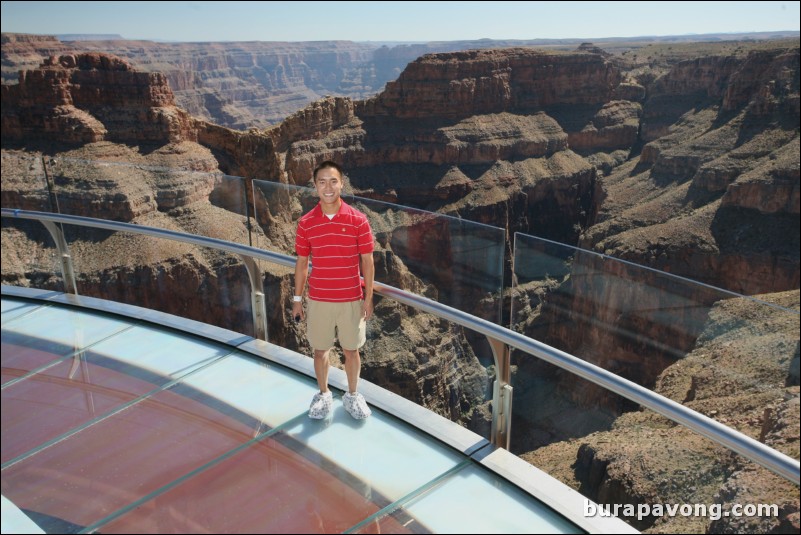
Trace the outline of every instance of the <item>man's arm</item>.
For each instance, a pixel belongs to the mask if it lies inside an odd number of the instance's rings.
[[[373,312],[373,296],[374,274],[375,273],[373,256],[372,252],[368,253],[362,254],[360,256],[361,269],[364,280],[364,301],[362,309],[362,314],[365,319],[369,319]]]
[[[295,286],[294,295],[299,296],[303,296],[308,275],[309,256],[298,256],[296,261],[295,272]],[[292,311],[293,318],[298,318],[305,319],[305,314],[303,309],[302,302],[293,302]]]

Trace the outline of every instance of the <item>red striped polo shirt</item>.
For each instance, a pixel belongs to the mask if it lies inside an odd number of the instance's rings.
[[[325,216],[319,204],[300,219],[296,233],[295,250],[298,256],[312,256],[312,267],[309,279],[309,298],[317,301],[334,302],[347,302],[360,300],[364,297],[360,277],[360,254],[373,253],[374,243],[371,228],[365,215],[342,201],[340,209],[332,220]]]

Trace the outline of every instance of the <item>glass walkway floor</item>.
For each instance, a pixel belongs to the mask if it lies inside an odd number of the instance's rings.
[[[361,389],[374,411],[368,420],[354,421],[342,408],[341,393],[346,384],[343,371],[331,369],[335,398],[333,416],[318,422],[305,415],[316,386],[310,358],[248,336],[145,309],[89,298],[3,285],[2,290],[2,533],[247,533],[377,533],[530,533],[634,532],[617,518],[584,518],[585,498],[531,465],[473,433],[365,380]]]

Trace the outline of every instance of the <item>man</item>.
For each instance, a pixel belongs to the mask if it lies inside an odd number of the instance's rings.
[[[296,321],[306,318],[302,304],[307,278],[309,282],[307,336],[314,353],[314,366],[319,388],[310,405],[309,418],[322,419],[328,415],[332,406],[332,394],[328,387],[329,353],[337,338],[345,356],[345,368],[349,390],[343,397],[343,403],[348,413],[357,420],[367,418],[371,413],[364,398],[357,390],[360,368],[359,348],[366,342],[366,322],[373,313],[373,293],[374,271],[373,256],[374,240],[368,220],[364,214],[346,204],[340,197],[343,186],[343,172],[338,164],[325,160],[313,172],[314,185],[321,201],[299,220],[295,243],[297,258],[295,272],[295,294],[293,298],[292,314]],[[313,268],[309,279],[309,256],[313,256]],[[360,272],[365,280],[362,288]]]

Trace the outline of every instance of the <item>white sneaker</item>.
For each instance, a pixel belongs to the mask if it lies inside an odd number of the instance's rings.
[[[371,410],[368,406],[364,397],[359,393],[351,394],[349,392],[343,395],[343,403],[346,410],[354,419],[365,419],[371,415]]]
[[[324,394],[319,392],[314,395],[309,409],[308,416],[313,419],[323,419],[328,415],[332,407],[332,393],[329,391]]]

